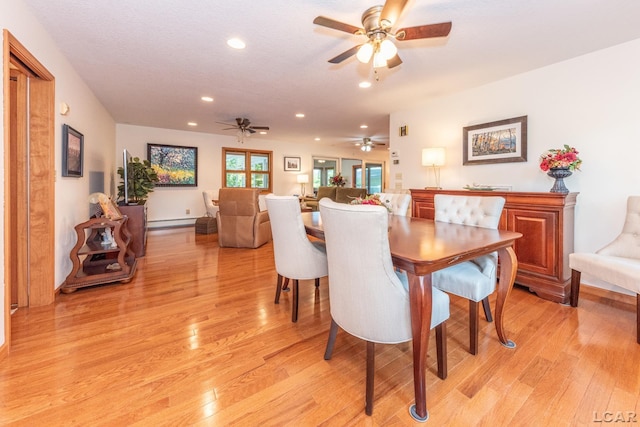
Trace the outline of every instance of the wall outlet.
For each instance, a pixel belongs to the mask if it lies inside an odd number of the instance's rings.
[[[186,210],[186,214],[190,214],[190,210],[188,207]]]

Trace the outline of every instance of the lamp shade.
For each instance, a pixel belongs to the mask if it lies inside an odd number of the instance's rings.
[[[368,63],[371,58],[374,49],[372,43],[368,42],[364,44],[358,49],[356,56],[359,61],[363,63]]]
[[[443,166],[445,163],[445,149],[442,147],[436,147],[434,148],[424,148],[422,151],[422,166]]]
[[[306,174],[301,174],[297,175],[297,182],[301,184],[305,184],[309,182],[309,176]]]

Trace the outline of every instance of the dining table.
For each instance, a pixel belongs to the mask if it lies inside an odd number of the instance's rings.
[[[499,262],[499,276],[495,306],[495,327],[500,344],[508,348],[515,348],[515,343],[507,338],[504,326],[504,310],[506,302],[513,287],[517,269],[517,259],[513,246],[516,239],[521,238],[522,234],[514,231],[491,229],[467,225],[462,225],[411,217],[390,214],[388,224],[389,246],[394,267],[406,271],[408,278],[411,316],[414,390],[415,403],[408,408],[411,415],[416,421],[424,422],[429,418],[426,401],[426,384],[425,377],[432,311],[432,273],[441,269],[497,251]],[[301,213],[306,233],[324,241],[324,231],[320,211]]]

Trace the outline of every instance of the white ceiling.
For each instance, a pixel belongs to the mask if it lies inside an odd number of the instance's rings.
[[[309,142],[318,137],[328,144],[344,143],[368,136],[376,140],[388,140],[388,119],[391,112],[406,109],[427,99],[493,81],[635,39],[640,37],[640,0],[436,0],[410,1],[395,28],[451,21],[454,25],[448,38],[396,42],[403,64],[393,69],[382,69],[370,89],[359,89],[358,82],[374,79],[372,65],[361,64],[353,57],[336,66],[326,61],[364,40],[364,36],[356,36],[312,24],[314,17],[321,15],[359,27],[362,11],[383,1],[367,0],[255,0],[251,1],[123,0],[92,1],[82,0],[25,0],[70,62],[118,123],[234,135],[215,122],[233,122],[235,117],[248,117],[254,125],[272,127],[268,135],[251,137],[273,140]],[[248,47],[240,51],[229,48],[225,41],[232,36],[242,38]],[[199,100],[204,94],[215,98],[209,105]],[[293,117],[297,111],[307,114],[303,120]],[[198,122],[196,129],[187,125],[188,120]],[[369,125],[368,129],[360,129],[361,124]]]

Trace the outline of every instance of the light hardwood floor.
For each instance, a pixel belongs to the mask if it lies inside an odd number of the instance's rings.
[[[374,416],[364,415],[365,343],[340,331],[332,361],[322,360],[330,322],[327,279],[316,292],[312,281],[301,283],[299,322],[290,322],[290,293],[283,294],[279,306],[273,303],[276,279],[271,243],[257,250],[219,249],[215,235],[196,235],[193,228],[150,231],[146,256],[139,261],[137,274],[132,282],[88,288],[57,296],[54,305],[20,310],[12,316],[12,351],[0,364],[0,423],[4,425],[55,426],[146,425],[335,426],[352,425],[383,426],[415,425],[407,411],[413,400],[411,344],[377,346]],[[431,345],[427,378],[429,426],[535,426],[604,425],[606,420],[637,412],[640,392],[640,347],[635,340],[635,298],[585,287],[577,309],[543,300],[517,286],[507,304],[505,323],[508,336],[518,344],[514,351],[499,345],[494,326],[481,319],[479,355],[468,354],[467,301],[453,298],[448,329],[449,377],[442,382],[435,374],[435,345]]]

